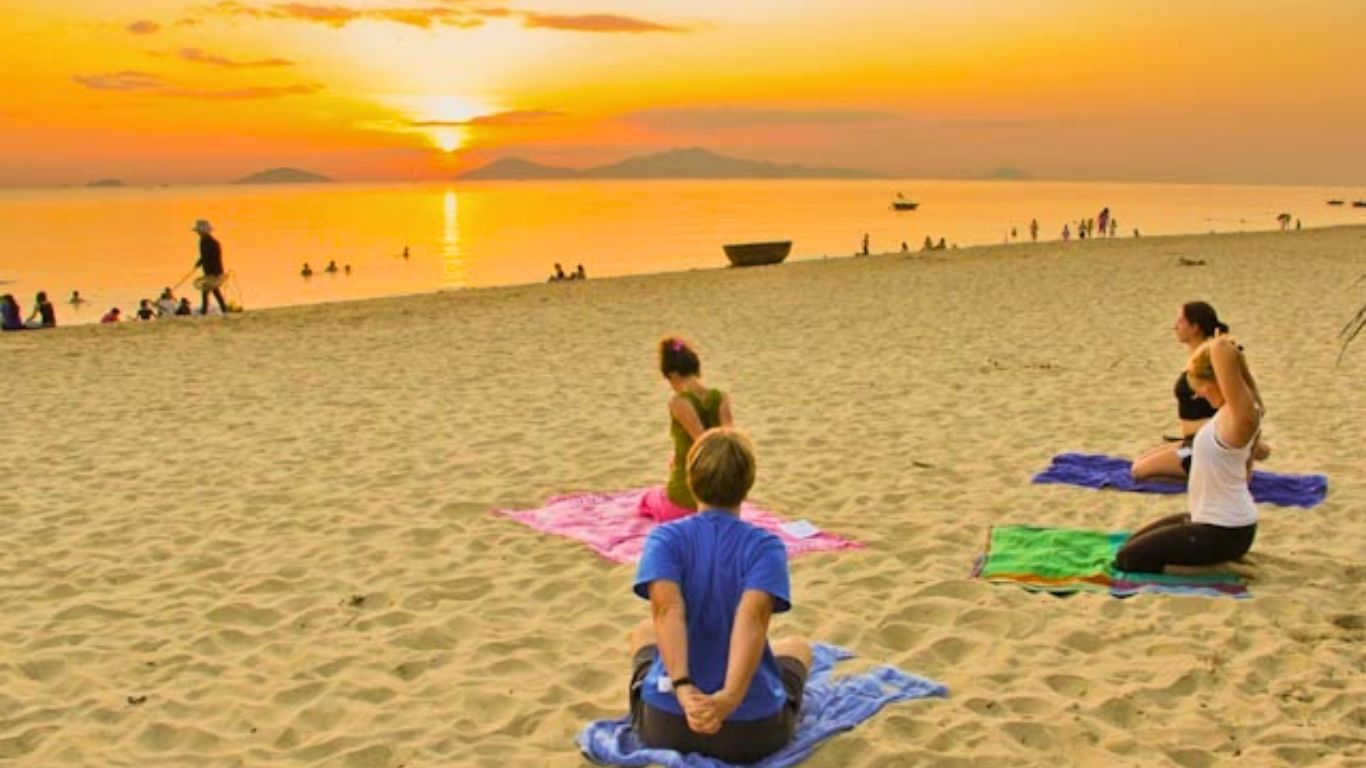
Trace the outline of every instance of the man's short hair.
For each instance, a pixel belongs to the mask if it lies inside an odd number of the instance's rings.
[[[728,427],[718,427],[706,431],[697,440],[688,453],[686,463],[688,485],[697,500],[708,507],[736,508],[744,501],[756,478],[756,459],[752,443],[742,432]]]

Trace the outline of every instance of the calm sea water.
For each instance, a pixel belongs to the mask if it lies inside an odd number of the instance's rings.
[[[760,180],[754,181],[485,182],[452,184],[0,190],[0,291],[15,293],[27,315],[35,292],[44,289],[54,298],[62,324],[94,322],[112,305],[131,316],[140,298],[152,298],[188,273],[197,257],[197,237],[189,230],[197,218],[211,219],[235,280],[228,294],[248,309],[545,280],[557,260],[568,270],[581,262],[593,277],[725,266],[722,243],[767,240],[793,240],[792,260],[854,254],[867,232],[874,252],[899,250],[903,241],[914,251],[927,236],[963,246],[1007,242],[1014,226],[1019,241],[1027,241],[1030,218],[1040,220],[1040,240],[1058,239],[1063,226],[1108,207],[1119,222],[1119,236],[1238,231],[1276,229],[1276,214],[1288,211],[1307,227],[1366,222],[1366,210],[1351,207],[1352,199],[1366,199],[1364,189],[1040,182]],[[899,191],[921,204],[916,212],[895,212],[889,205]],[[350,276],[321,272],[330,260],[353,267]],[[65,302],[74,289],[91,301],[79,309]],[[305,261],[317,272],[310,280],[299,275]],[[1342,208],[1325,205],[1334,198],[1348,201]]]

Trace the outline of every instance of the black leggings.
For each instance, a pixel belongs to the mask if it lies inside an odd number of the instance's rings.
[[[1163,518],[1137,531],[1116,553],[1115,564],[1119,570],[1148,573],[1162,573],[1165,565],[1183,565],[1194,566],[1209,565],[1237,559],[1249,551],[1255,537],[1256,524],[1234,528],[1191,522],[1188,513],[1183,513]]]

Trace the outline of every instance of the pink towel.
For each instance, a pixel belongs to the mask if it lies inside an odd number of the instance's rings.
[[[559,535],[581,541],[606,559],[619,563],[629,563],[638,560],[647,535],[658,523],[651,519],[639,516],[637,511],[643,496],[649,488],[607,493],[584,492],[553,497],[541,508],[529,510],[497,509],[494,513],[514,519],[536,530]],[[741,518],[748,522],[773,533],[783,541],[790,556],[819,551],[862,548],[864,544],[824,532],[805,539],[792,537],[780,529],[784,521],[772,513],[745,502],[741,509]]]

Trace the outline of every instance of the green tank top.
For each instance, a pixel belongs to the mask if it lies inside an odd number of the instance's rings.
[[[666,489],[666,494],[671,502],[685,508],[696,509],[697,503],[686,484],[686,463],[687,455],[693,444],[693,439],[677,420],[671,418],[670,430],[675,449],[674,459],[671,473]],[[720,425],[720,410],[724,397],[722,391],[710,388],[702,398],[688,391],[681,393],[694,407],[704,428],[709,429]]]

